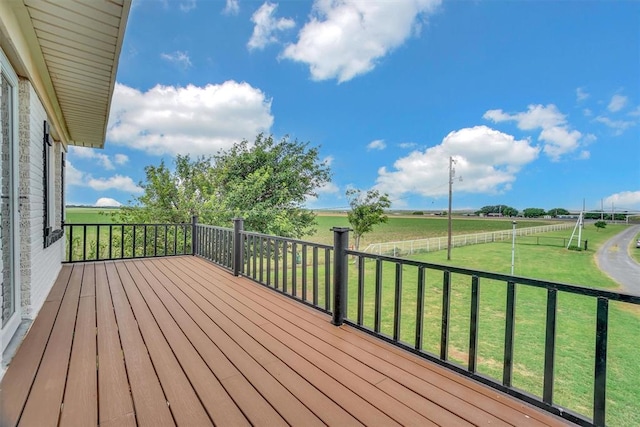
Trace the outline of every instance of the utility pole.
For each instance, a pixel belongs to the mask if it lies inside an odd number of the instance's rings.
[[[449,162],[449,192],[448,215],[448,233],[447,256],[447,260],[451,260],[452,231],[452,190],[453,180],[455,172],[453,168],[453,164],[455,163],[454,159],[450,155]]]

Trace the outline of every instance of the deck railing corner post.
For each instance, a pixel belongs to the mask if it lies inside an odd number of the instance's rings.
[[[333,311],[332,324],[339,326],[343,324],[346,309],[347,271],[347,255],[346,251],[348,247],[349,233],[350,229],[347,227],[335,227],[331,229],[334,233],[334,269],[333,292]]]
[[[234,276],[239,276],[240,274],[242,262],[242,255],[243,251],[242,246],[242,237],[241,233],[243,230],[243,218],[238,217],[233,219],[234,226],[233,241],[233,272]]]

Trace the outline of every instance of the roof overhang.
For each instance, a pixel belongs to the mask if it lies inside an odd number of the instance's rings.
[[[18,75],[29,79],[44,105],[56,137],[66,144],[100,148],[104,146],[110,107],[124,34],[132,0],[11,0],[0,0],[0,45],[9,59]]]

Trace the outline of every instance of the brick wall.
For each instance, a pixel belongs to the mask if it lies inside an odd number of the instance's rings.
[[[63,250],[63,238],[44,249],[44,229],[43,146],[44,131],[43,124],[47,117],[44,108],[30,82],[22,78],[19,83],[19,172],[20,218],[20,253],[21,301],[22,317],[33,318],[40,309],[60,270]],[[61,182],[58,177],[56,184],[56,226],[60,226],[60,214],[62,207],[60,201]],[[56,176],[60,176],[62,146],[57,142],[54,147]]]

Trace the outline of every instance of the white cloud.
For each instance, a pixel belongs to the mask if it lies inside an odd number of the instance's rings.
[[[223,14],[232,15],[237,15],[239,12],[239,1],[237,0],[226,0],[226,4],[224,10],[223,9]]]
[[[425,21],[427,16],[434,13],[441,0],[381,1],[349,0],[315,0],[311,18],[300,31],[297,43],[288,45],[282,53],[282,57],[307,64],[310,68],[311,77],[315,80],[323,80],[335,78],[341,83],[372,70],[380,59],[396,48],[400,46],[413,34],[419,32],[421,21]]]
[[[320,195],[325,194],[335,194],[339,192],[340,190],[338,186],[331,182],[326,183],[317,189],[316,188],[316,192]]]
[[[550,157],[552,161],[558,161],[565,154],[575,151],[581,144],[582,133],[576,130],[572,130],[567,122],[565,115],[561,113],[555,105],[551,104],[546,106],[540,105],[529,105],[527,111],[513,114],[504,112],[500,109],[487,111],[483,117],[496,123],[507,121],[515,121],[519,129],[524,130],[533,130],[542,129],[538,139],[544,143],[543,151]]]
[[[580,152],[579,159],[583,160],[587,160],[590,159],[591,155],[590,151],[584,150]]]
[[[110,143],[123,145],[158,155],[169,153],[214,154],[220,149],[225,149],[244,138],[251,140],[260,132],[268,132],[273,122],[271,111],[271,100],[266,98],[264,93],[248,84],[228,81],[218,85],[176,87],[158,85],[144,92],[116,83],[107,134]]]
[[[269,44],[279,42],[275,34],[278,31],[283,31],[294,27],[295,23],[292,19],[284,18],[274,18],[273,15],[277,8],[277,4],[266,2],[251,16],[251,21],[255,24],[253,33],[247,45],[250,50],[255,49],[262,49]]]
[[[640,105],[633,110],[628,113],[631,116],[640,116]]]
[[[625,130],[634,126],[638,123],[634,121],[618,120],[613,120],[608,117],[604,116],[597,116],[594,120],[605,125],[613,130],[614,135],[621,135]]]
[[[610,102],[607,107],[610,112],[617,112],[624,108],[626,106],[628,99],[627,97],[622,95],[617,94],[612,96],[612,98]]]
[[[128,156],[123,154],[115,154],[114,159],[115,163],[119,165],[123,165],[127,163],[129,160]]]
[[[375,150],[384,150],[386,147],[384,140],[374,140],[367,145],[367,149],[368,151]]]
[[[186,13],[187,12],[188,12],[196,7],[196,0],[182,0],[179,6],[181,11]]]
[[[449,156],[456,160],[455,170],[457,179],[461,177],[463,181],[455,180],[454,187],[456,192],[494,194],[508,191],[522,167],[536,159],[540,151],[538,147],[531,146],[528,140],[517,140],[512,136],[484,126],[471,127],[449,133],[439,145],[429,148],[424,151],[414,151],[408,155],[397,160],[394,164],[394,170],[390,171],[383,167],[379,169],[376,188],[391,195],[395,198],[407,193],[411,193],[429,197],[443,196],[448,194],[449,169]]]
[[[323,159],[323,163],[327,165],[327,166],[331,166],[333,163],[335,159],[333,156],[328,156]]]
[[[84,178],[84,173],[75,168],[71,162],[71,161],[67,160],[65,170],[66,174],[65,179],[65,184],[75,186],[80,186],[84,185],[83,176]]]
[[[408,143],[400,143],[399,146],[400,148],[407,149],[415,148],[418,145],[415,143],[412,142]]]
[[[89,175],[85,185],[97,191],[104,191],[113,189],[131,193],[135,193],[139,194],[143,192],[143,189],[135,184],[131,178],[127,176],[117,175],[107,178],[94,178]]]
[[[118,207],[122,206],[122,204],[116,200],[112,198],[108,198],[104,197],[99,199],[95,202],[94,206],[99,207]]]
[[[114,189],[117,190],[130,193],[139,194],[143,192],[143,189],[135,184],[133,180],[128,176],[123,176],[118,174],[108,178],[94,178],[91,174],[83,172],[75,168],[71,162],[67,160],[66,169],[66,184],[70,186],[88,187],[98,191],[102,191]]]
[[[161,58],[170,62],[174,64],[183,69],[191,68],[192,64],[188,52],[177,51],[172,53],[162,53]]]
[[[93,159],[97,161],[103,168],[107,170],[111,170],[115,169],[114,165],[108,155],[100,153],[98,149],[90,148],[86,147],[70,146],[69,149],[69,154],[74,157],[78,157],[86,159]]]
[[[586,92],[583,88],[580,87],[576,89],[576,94],[577,102],[581,102],[589,98],[590,94]]]
[[[584,111],[583,112],[584,116],[589,117],[593,115],[593,113],[590,109],[586,108],[582,110]]]
[[[615,208],[640,209],[640,190],[636,191],[625,191],[613,194],[604,199],[605,206],[610,206],[613,204]]]

